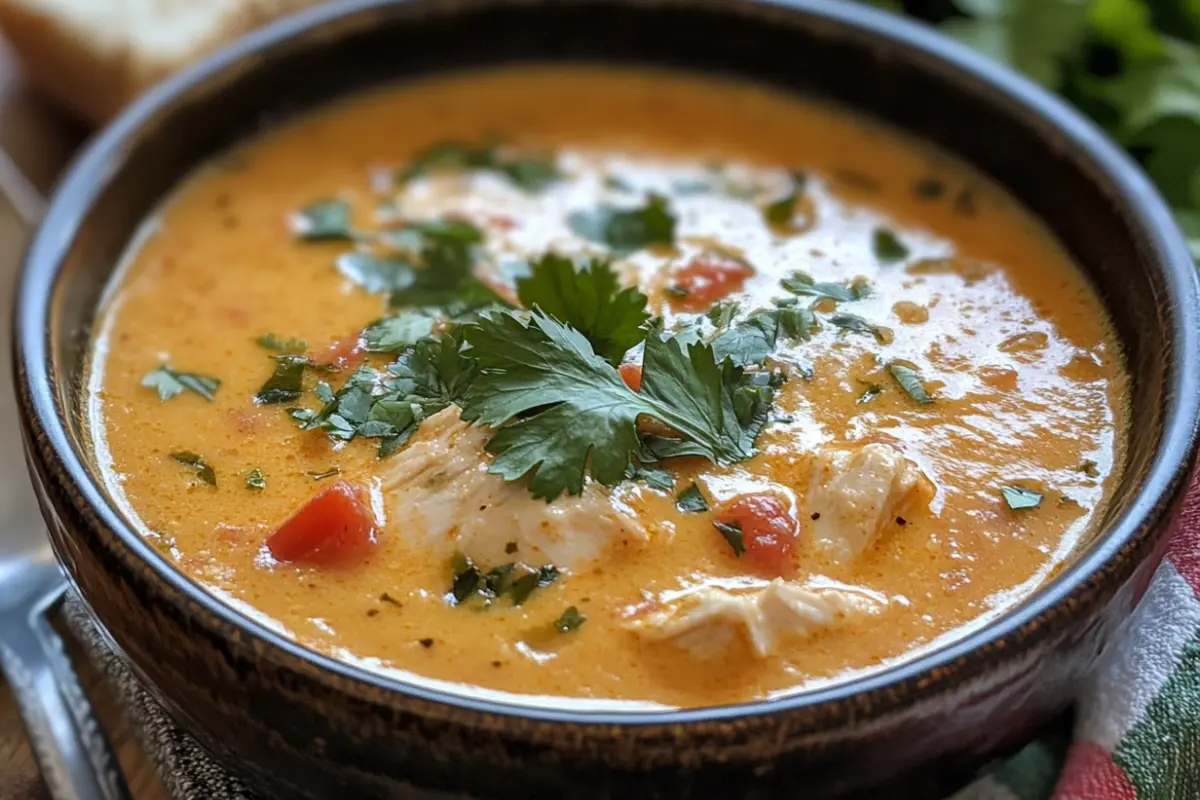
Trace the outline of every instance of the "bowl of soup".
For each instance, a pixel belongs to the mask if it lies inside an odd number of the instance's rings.
[[[154,90],[98,135],[62,183],[27,257],[16,315],[19,390],[32,473],[60,560],[115,646],[181,725],[252,786],[276,797],[393,796],[413,788],[490,796],[771,795],[803,785],[814,796],[888,790],[890,796],[937,796],[1054,716],[1134,605],[1159,560],[1196,451],[1198,311],[1195,271],[1166,209],[1134,165],[1080,116],[1027,82],[922,28],[842,2],[524,3],[363,0],[316,9],[256,33]]]

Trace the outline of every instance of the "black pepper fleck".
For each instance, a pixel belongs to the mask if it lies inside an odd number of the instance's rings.
[[[939,180],[935,178],[924,178],[919,180],[914,184],[913,189],[914,194],[919,198],[931,200],[937,199],[943,196],[945,192],[945,185]]]
[[[419,644],[424,648],[428,649],[432,647],[434,643],[434,639],[430,638],[424,638],[419,640]]]
[[[896,523],[901,526],[903,526],[907,524],[907,520],[905,518],[901,517],[897,517],[896,519]]]
[[[810,515],[810,519],[814,521],[819,520],[821,516],[819,512],[814,512]]]
[[[368,617],[375,617],[380,613],[378,609],[369,609],[366,613]]]

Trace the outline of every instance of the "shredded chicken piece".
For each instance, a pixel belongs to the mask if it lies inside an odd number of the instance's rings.
[[[535,564],[551,563],[562,568],[578,570],[599,559],[606,549],[630,540],[645,541],[649,535],[637,519],[603,488],[588,482],[579,496],[561,496],[551,503],[533,497],[524,481],[508,482],[487,471],[490,458],[483,448],[490,430],[461,421],[458,408],[452,406],[425,420],[411,443],[388,461],[382,488],[392,527],[416,544],[443,549],[448,555],[458,549],[482,564],[498,564],[518,559]],[[516,554],[510,553],[509,543],[517,544]]]
[[[850,560],[865,550],[899,516],[927,507],[934,494],[933,484],[913,461],[904,456],[895,446],[873,442],[856,449],[828,449],[816,457],[805,505],[813,520],[812,528],[814,539],[840,561]]]
[[[627,626],[648,640],[667,641],[685,650],[698,659],[713,658],[734,643],[742,635],[758,658],[774,654],[784,639],[808,635],[841,622],[847,617],[879,613],[887,604],[887,598],[875,592],[829,581],[791,582],[776,578],[768,583],[746,590],[733,590],[710,585],[676,594],[648,612],[634,617]]]

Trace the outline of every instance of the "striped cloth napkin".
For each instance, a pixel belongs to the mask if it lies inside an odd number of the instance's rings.
[[[1008,761],[955,796],[957,800],[1200,800],[1200,471],[1194,479],[1169,548],[1148,589],[1123,630],[1122,638],[1107,649],[1077,697],[1073,741],[1052,733],[1030,744]]]
[[[1118,641],[1109,647],[1077,698],[1073,728],[1069,717],[1051,724],[1043,735],[954,795],[953,800],[1200,800],[1200,544],[1200,472],[1189,493],[1174,538],[1147,591]],[[142,745],[151,758],[170,793],[179,800],[250,800],[251,794],[215,762],[188,735],[179,730],[108,645],[77,598],[67,598],[65,619],[110,683]]]

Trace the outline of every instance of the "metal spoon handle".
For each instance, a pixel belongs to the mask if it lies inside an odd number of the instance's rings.
[[[50,794],[56,800],[128,800],[130,796],[104,732],[78,682],[59,638],[42,613],[35,613],[25,620],[11,619],[0,627],[0,667],[13,690],[16,701],[26,725],[31,745]]]

